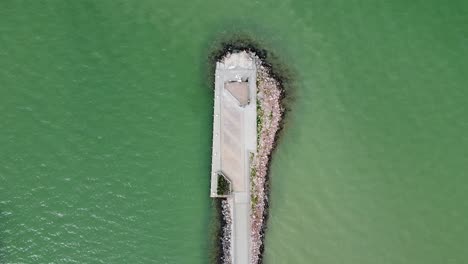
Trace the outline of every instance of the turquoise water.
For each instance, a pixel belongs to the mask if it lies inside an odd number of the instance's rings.
[[[266,263],[463,263],[468,257],[465,249],[468,242],[468,179],[467,131],[468,67],[468,4],[464,1],[452,1],[442,4],[437,1],[282,1],[239,1],[235,3],[216,1],[110,1],[64,1],[1,1],[0,10],[0,263],[207,263],[209,258],[211,206],[209,195],[212,99],[206,61],[211,45],[218,39],[236,32],[249,32],[275,52],[295,76],[292,108],[272,166],[271,212],[266,240]]]

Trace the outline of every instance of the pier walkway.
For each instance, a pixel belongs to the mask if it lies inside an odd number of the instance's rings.
[[[232,210],[232,218],[233,222],[231,240],[231,254],[234,264],[245,264],[250,263],[250,235],[251,231],[250,224],[251,207],[250,196],[250,153],[256,153],[257,142],[256,119],[256,70],[255,61],[245,52],[232,54],[221,62],[217,63],[216,67],[213,136],[213,146],[211,180],[211,197],[224,197],[217,194],[217,175],[221,172],[231,181],[232,192],[228,197]]]

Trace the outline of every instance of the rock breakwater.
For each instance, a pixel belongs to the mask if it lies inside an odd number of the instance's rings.
[[[257,89],[258,93],[257,110],[257,132],[258,136],[257,147],[257,153],[253,158],[251,164],[251,202],[252,206],[251,215],[251,264],[261,263],[265,231],[268,206],[268,173],[270,162],[270,158],[276,144],[277,134],[280,128],[284,110],[281,104],[281,100],[283,97],[283,91],[280,84],[275,78],[271,76],[269,68],[263,65],[261,60],[257,60]]]

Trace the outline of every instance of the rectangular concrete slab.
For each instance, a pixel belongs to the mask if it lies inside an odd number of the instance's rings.
[[[246,264],[250,262],[250,202],[250,170],[249,157],[250,153],[256,153],[257,140],[256,123],[256,69],[255,60],[246,53],[237,53],[229,56],[222,62],[217,62],[215,82],[215,95],[213,125],[213,146],[211,180],[211,197],[221,197],[216,194],[217,186],[217,173],[221,172],[231,181],[233,192],[230,196],[232,201],[232,216],[233,222],[231,244],[233,263],[238,264]]]

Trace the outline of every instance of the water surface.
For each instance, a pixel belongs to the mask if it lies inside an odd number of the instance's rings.
[[[207,263],[209,256],[209,221],[211,217],[209,193],[212,93],[208,86],[205,60],[212,44],[217,38],[241,31],[251,33],[276,53],[295,74],[295,98],[272,168],[271,214],[266,242],[266,263],[401,263],[408,264],[463,263],[468,257],[465,249],[468,242],[468,179],[467,131],[468,69],[468,4],[464,1],[452,1],[442,4],[437,1],[318,1],[314,0],[262,1],[139,1],[105,1],[64,1],[2,1],[0,10],[0,263]]]

